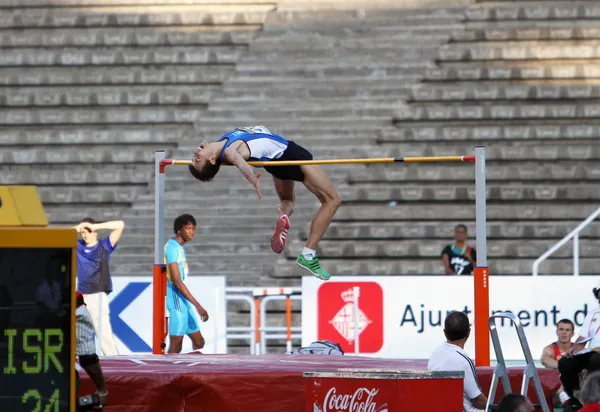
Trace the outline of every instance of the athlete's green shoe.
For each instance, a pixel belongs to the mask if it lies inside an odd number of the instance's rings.
[[[316,256],[310,260],[306,259],[302,254],[296,260],[297,265],[311,273],[314,276],[323,280],[329,280],[331,276],[320,267],[318,260]]]

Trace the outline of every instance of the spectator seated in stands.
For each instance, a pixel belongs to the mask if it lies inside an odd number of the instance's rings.
[[[464,346],[470,335],[471,330],[468,316],[463,312],[453,311],[446,317],[444,325],[444,331],[447,341],[437,348],[432,354],[428,362],[428,369],[434,371],[464,371],[464,384],[463,403],[464,411],[469,412],[483,412],[486,406],[487,398],[483,393],[478,382],[474,363],[465,351]]]
[[[580,399],[584,406],[579,412],[600,412],[600,372],[596,372],[589,374],[586,378],[579,395]]]
[[[574,335],[574,325],[572,321],[568,319],[561,319],[558,323],[556,333],[558,340],[546,346],[543,350],[541,358],[541,363],[547,368],[558,370],[558,362],[564,355],[566,353],[572,349],[573,345],[572,339]],[[557,399],[555,402],[555,406],[565,406],[569,398],[561,384],[560,388],[557,392]]]
[[[510,393],[503,396],[500,401],[496,410],[496,412],[534,412],[535,408],[529,400],[528,398],[518,393]]]
[[[476,249],[466,243],[467,235],[467,227],[463,224],[458,224],[455,228],[454,238],[455,238],[454,242],[448,245],[443,249],[441,254],[446,275],[471,275],[476,264]]]

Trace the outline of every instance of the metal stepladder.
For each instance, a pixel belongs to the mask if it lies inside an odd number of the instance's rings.
[[[492,315],[488,320],[489,329],[497,361],[494,371],[487,403],[485,411],[491,412],[496,392],[498,386],[498,382],[501,378],[505,395],[512,392],[505,362],[499,339],[495,320],[501,318],[510,320],[515,327],[522,349],[526,361],[520,393],[525,396],[527,395],[530,379],[533,379],[534,388],[540,404],[536,405],[536,409],[540,406],[543,412],[550,412],[543,391],[541,383],[522,325],[518,317],[509,312],[500,312]]]

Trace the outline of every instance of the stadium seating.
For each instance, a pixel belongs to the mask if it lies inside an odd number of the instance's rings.
[[[0,184],[37,184],[52,223],[71,224],[88,215],[103,220],[122,218],[128,223],[120,248],[111,261],[114,275],[148,275],[153,261],[153,151],[165,148],[168,157],[188,159],[200,140],[213,140],[236,126],[260,124],[310,149],[317,158],[421,156],[471,154],[475,145],[486,144],[488,159],[488,250],[492,274],[529,274],[534,260],[599,206],[600,114],[600,11],[591,1],[481,2],[465,7],[414,9],[290,9],[266,0],[127,0],[65,0],[60,8],[51,0],[0,0],[0,47],[0,180]],[[333,274],[443,274],[439,252],[451,240],[454,224],[466,223],[474,242],[474,170],[470,164],[325,166],[344,201],[319,250],[323,266]],[[185,168],[168,167],[165,235],[170,235],[174,216],[191,212],[199,222],[198,237],[190,247],[190,267],[193,274],[227,275],[229,284],[296,284],[302,273],[295,263],[318,203],[300,184],[288,247],[281,256],[270,252],[269,240],[276,216],[277,198],[267,173],[262,180],[263,199],[259,201],[250,185],[232,167],[223,167],[214,183],[196,183]],[[600,232],[597,224],[581,233],[581,273],[596,273]],[[571,273],[572,263],[569,246],[541,267],[543,273]]]

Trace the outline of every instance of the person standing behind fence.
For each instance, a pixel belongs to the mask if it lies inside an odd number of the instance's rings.
[[[112,281],[109,269],[110,256],[117,246],[118,242],[122,235],[125,225],[123,221],[113,221],[97,224],[93,219],[88,217],[81,220],[75,228],[81,234],[82,238],[77,245],[77,275],[78,285],[77,290],[83,294],[93,321],[96,333],[101,339],[101,350],[105,356],[118,355],[118,351],[115,344],[112,330],[107,296],[112,292]],[[98,230],[111,230],[110,236],[99,240],[98,238]],[[100,319],[98,306],[101,299],[101,319]],[[99,333],[99,326],[101,326],[101,333]]]
[[[194,238],[196,227],[196,221],[192,215],[185,214],[176,218],[174,222],[174,237],[168,240],[165,246],[164,260],[167,268],[167,308],[170,315],[168,329],[170,343],[167,353],[180,353],[182,349],[183,337],[187,334],[192,341],[193,350],[203,349],[205,342],[204,338],[200,332],[200,328],[194,310],[196,309],[202,321],[206,322],[209,317],[207,312],[193,296],[184,282],[188,275],[188,267],[185,250],[183,245]]]
[[[467,227],[463,224],[456,225],[454,234],[455,240],[453,243],[449,244],[443,249],[441,255],[446,275],[471,275],[476,264],[476,249],[466,243],[467,235]]]

